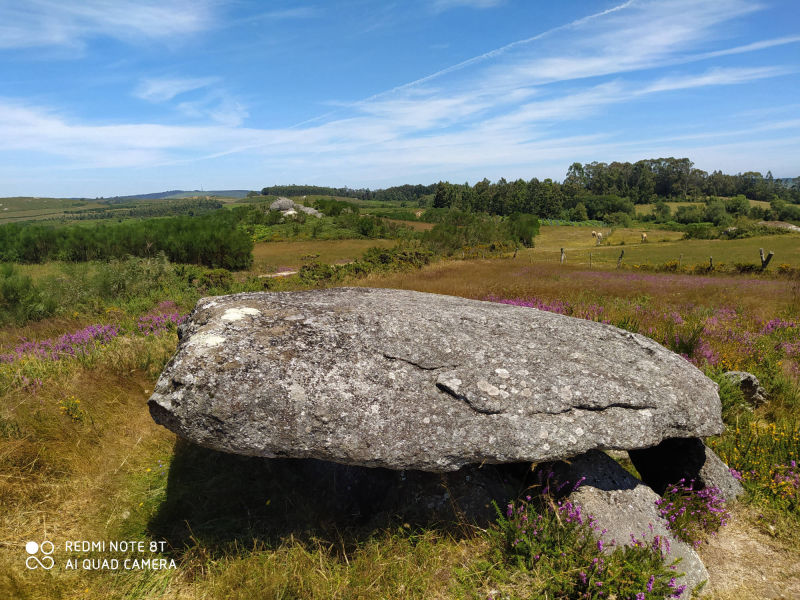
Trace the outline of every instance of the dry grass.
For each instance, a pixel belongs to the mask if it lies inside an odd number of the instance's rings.
[[[139,503],[147,497],[147,487],[140,483],[141,475],[156,456],[168,456],[175,437],[153,422],[146,407],[154,376],[161,368],[174,347],[174,339],[150,339],[148,344],[141,338],[133,341],[120,339],[95,367],[86,368],[78,364],[63,365],[36,390],[12,389],[6,392],[0,403],[0,416],[7,423],[15,423],[14,435],[0,437],[0,539],[4,540],[0,563],[0,597],[43,598],[74,597],[77,592],[88,588],[101,591],[84,597],[121,597],[110,593],[109,583],[91,572],[58,570],[47,574],[25,569],[25,541],[48,539],[58,543],[54,558],[63,565],[63,540],[121,539],[120,532],[146,520]],[[82,420],[75,420],[59,408],[68,397],[78,398]],[[149,370],[137,368],[147,354],[154,363]]]
[[[732,521],[698,550],[708,570],[711,584],[707,590],[713,600],[759,600],[767,598],[800,598],[800,553],[795,544],[793,548],[760,530],[758,523],[760,518],[754,509],[740,505],[732,513]]]
[[[427,231],[433,229],[435,223],[430,223],[418,221],[413,221],[394,219],[390,219],[385,219],[386,222],[392,223],[409,227],[415,231]]]
[[[583,267],[568,264],[563,266],[552,262],[531,262],[529,256],[519,256],[515,259],[505,259],[443,262],[428,266],[418,271],[369,277],[356,283],[361,286],[406,289],[480,299],[490,295],[509,298],[526,298],[535,297],[547,300],[589,300],[600,297],[623,298],[639,297],[661,305],[675,306],[689,304],[742,307],[758,315],[770,318],[789,307],[795,298],[791,281],[739,276],[723,276],[703,277],[686,275],[645,274],[622,270],[589,270]]]

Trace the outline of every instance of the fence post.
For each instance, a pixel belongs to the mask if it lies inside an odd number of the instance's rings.
[[[709,271],[713,270],[713,256],[710,256],[709,259]]]
[[[774,252],[770,251],[766,257],[765,257],[763,248],[760,248],[759,250],[761,262],[761,269],[762,271],[766,269],[769,263],[774,255]]]
[[[617,262],[617,268],[620,268],[622,260],[623,260],[624,252],[624,248],[621,252]]]

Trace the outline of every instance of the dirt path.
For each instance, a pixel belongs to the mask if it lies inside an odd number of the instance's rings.
[[[735,511],[731,520],[708,544],[704,544],[698,551],[709,572],[710,585],[705,588],[715,600],[733,600],[800,599],[800,555],[781,546],[779,542],[754,527],[755,513],[750,509],[742,507]]]

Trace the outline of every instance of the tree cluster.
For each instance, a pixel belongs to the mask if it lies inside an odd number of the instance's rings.
[[[171,262],[196,264],[233,270],[248,268],[252,262],[253,242],[245,232],[237,227],[237,219],[229,212],[220,211],[201,217],[177,217],[130,221],[92,226],[74,226],[59,227],[37,224],[11,224],[0,226],[0,260],[9,262],[40,263],[50,260],[75,261],[104,260],[128,256],[149,257],[163,252]]]
[[[717,170],[710,174],[694,167],[690,158],[669,158],[639,160],[635,163],[623,162],[602,163],[596,162],[584,164],[575,162],[569,167],[563,186],[576,190],[584,190],[594,194],[613,194],[630,198],[636,203],[650,203],[656,198],[700,198],[710,196],[728,196],[743,195],[748,199],[770,201],[776,196],[786,201],[800,202],[800,177],[790,181],[773,178],[770,171],[764,176],[758,172],[750,172],[728,175]]]

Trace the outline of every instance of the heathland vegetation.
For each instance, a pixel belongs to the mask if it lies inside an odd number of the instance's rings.
[[[713,495],[677,486],[662,507],[678,533],[697,545],[712,575],[710,591],[715,599],[796,595],[800,557],[800,270],[800,235],[767,236],[759,221],[796,220],[797,186],[768,177],[700,175],[679,158],[633,163],[573,165],[565,182],[479,182],[474,185],[403,186],[379,192],[299,186],[265,189],[251,197],[221,200],[222,208],[189,216],[191,202],[147,199],[114,204],[121,211],[169,209],[154,213],[118,213],[101,220],[65,217],[65,211],[111,207],[69,200],[54,222],[0,226],[0,537],[11,542],[0,556],[0,596],[36,600],[47,598],[540,598],[656,598],[678,593],[664,548],[644,545],[603,555],[572,506],[546,495],[547,477],[500,503],[496,522],[484,528],[455,518],[449,522],[406,521],[366,504],[357,511],[338,509],[328,496],[328,482],[301,479],[293,463],[224,455],[185,444],[152,422],[145,403],[162,368],[176,348],[178,326],[200,297],[244,291],[301,289],[341,284],[404,288],[521,305],[606,323],[648,336],[685,357],[719,383],[727,431],[709,442],[742,481],[747,495],[724,508]],[[152,556],[176,560],[176,570],[31,572],[25,569],[22,549],[31,531],[54,539],[166,540],[167,547]],[[755,373],[767,391],[768,403],[754,408],[722,375],[728,369]],[[269,200],[284,194],[318,208],[324,217],[287,217],[268,209]],[[685,239],[693,223],[709,223],[720,239]],[[757,252],[774,249],[776,259],[763,270]],[[674,203],[698,207],[693,222]],[[640,186],[622,176],[628,172],[644,177]],[[747,229],[749,238],[724,230]],[[591,230],[604,234],[600,246]]]

